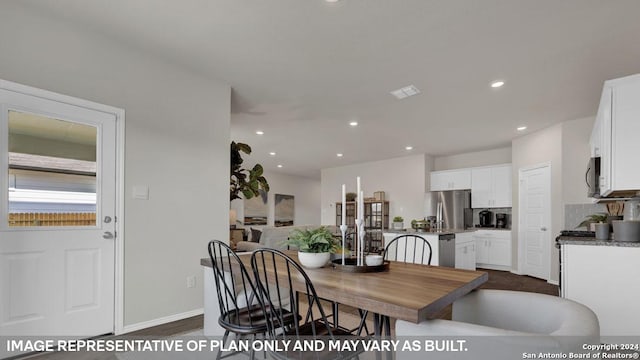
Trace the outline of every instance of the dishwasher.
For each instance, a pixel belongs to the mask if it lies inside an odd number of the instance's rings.
[[[443,266],[455,268],[455,253],[456,249],[455,238],[455,234],[451,233],[449,234],[441,234],[438,236],[439,244],[438,256],[439,266]]]

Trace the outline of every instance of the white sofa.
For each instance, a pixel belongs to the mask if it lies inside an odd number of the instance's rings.
[[[400,320],[396,322],[396,336],[433,336],[480,337],[498,342],[517,351],[527,346],[538,350],[553,351],[567,351],[584,352],[582,346],[586,343],[599,343],[600,332],[598,318],[588,307],[573,301],[554,296],[535,293],[501,290],[479,289],[454,302],[451,321],[438,319],[424,321],[418,324]]]
[[[304,229],[321,227],[318,225],[295,225],[293,226],[284,226],[282,227],[266,226],[259,228],[254,226],[254,228],[262,231],[259,242],[252,242],[250,237],[248,241],[241,241],[236,244],[236,251],[252,251],[258,248],[266,248],[264,247],[279,249],[286,249],[286,246],[283,246],[283,242],[287,240],[291,231],[295,229]],[[332,226],[328,226],[333,232]]]

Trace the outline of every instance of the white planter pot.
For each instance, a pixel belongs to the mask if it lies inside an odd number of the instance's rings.
[[[401,230],[404,229],[404,223],[402,222],[395,222],[391,223],[393,224],[393,229],[397,230]]]
[[[300,263],[303,267],[311,269],[320,268],[327,264],[330,258],[330,252],[322,253],[316,253],[298,252],[298,258]]]

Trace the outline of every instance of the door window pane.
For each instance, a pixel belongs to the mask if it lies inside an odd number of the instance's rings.
[[[25,226],[96,226],[96,149],[97,127],[18,111],[9,111],[8,117],[9,133],[8,149],[9,153],[9,207],[8,225],[12,227]]]

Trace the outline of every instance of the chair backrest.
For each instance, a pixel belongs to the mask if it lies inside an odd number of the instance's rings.
[[[240,317],[242,310],[252,305],[259,306],[255,295],[257,292],[252,279],[238,255],[226,244],[218,240],[211,240],[208,245],[208,250],[212,265],[218,300],[220,309],[221,319],[228,322],[238,322],[237,325],[250,326],[257,326],[260,324],[253,324],[253,319],[250,317]],[[238,323],[243,320],[243,324]]]
[[[257,290],[260,294],[259,301],[263,307],[263,311],[268,314],[267,338],[285,340],[290,339],[295,340],[303,336],[309,336],[313,337],[324,336],[333,337],[332,329],[327,320],[326,314],[320,302],[315,289],[310,279],[304,270],[291,258],[279,250],[266,248],[256,250],[250,258]],[[301,318],[303,322],[290,320],[292,316]]]
[[[385,260],[398,261],[400,262],[430,265],[432,257],[432,249],[430,243],[424,237],[413,234],[404,234],[396,237],[387,244],[383,254]]]

